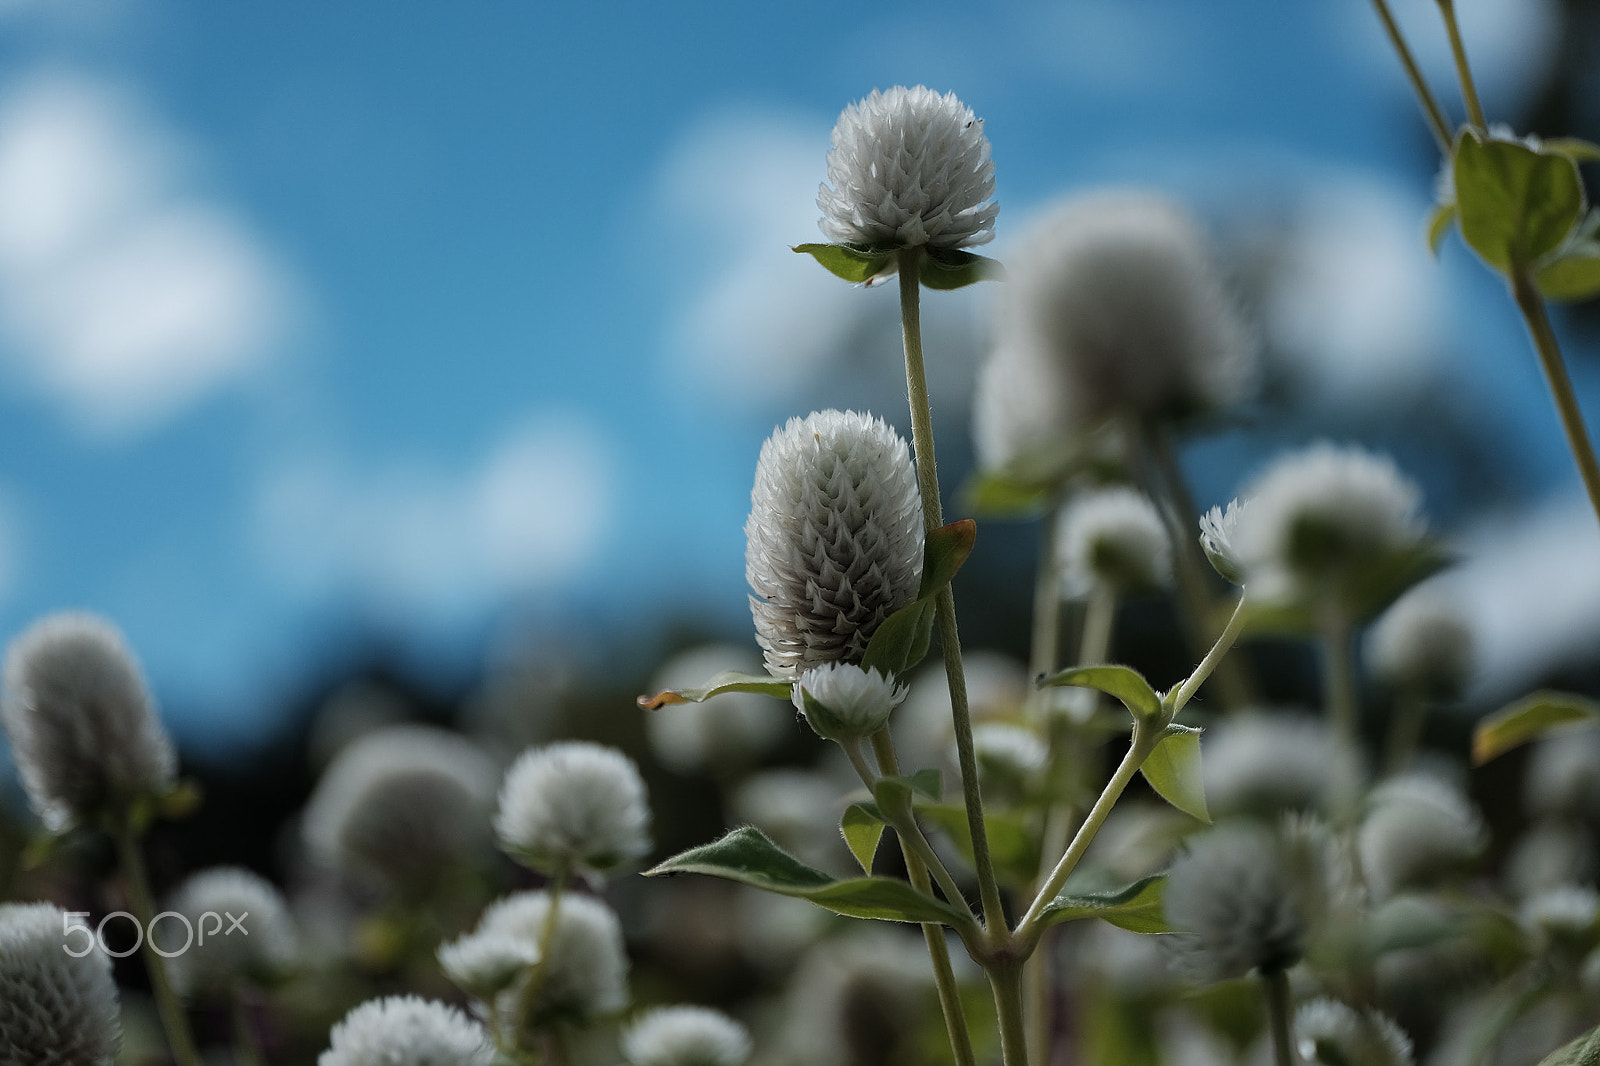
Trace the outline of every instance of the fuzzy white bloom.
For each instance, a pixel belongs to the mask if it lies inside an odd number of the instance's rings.
[[[864,414],[827,410],[791,420],[762,445],[746,528],[746,573],[757,636],[772,674],[790,679],[807,669],[830,662],[859,661],[872,634],[887,615],[915,599],[921,578],[924,539],[920,496],[909,450],[903,439],[883,421]]]
[[[896,86],[845,107],[833,129],[827,161],[828,182],[820,186],[817,205],[824,214],[819,226],[830,241],[863,248],[887,249],[923,246],[946,251],[990,242],[999,205],[993,202],[994,170],[982,121],[952,93],[942,95],[925,87]]]
[[[494,793],[495,767],[484,753],[463,737],[438,728],[408,725],[384,728],[360,737],[342,749],[324,773],[308,803],[303,820],[303,835],[314,857],[352,877],[373,877],[395,889],[424,890],[449,868],[475,860],[488,844],[487,818]]]
[[[1592,885],[1573,885],[1569,884],[1546,889],[1531,896],[1524,901],[1519,911],[1519,918],[1524,927],[1548,941],[1580,941],[1590,937],[1600,916],[1600,895]]]
[[[495,1052],[485,1028],[454,1007],[409,995],[369,1001],[351,1010],[330,1032],[330,1047],[320,1055],[317,1066],[490,1066]]]
[[[622,1055],[631,1066],[741,1066],[749,1057],[751,1046],[749,1035],[743,1026],[719,1011],[693,1006],[653,1008],[627,1027],[621,1038]]]
[[[454,983],[477,998],[488,1000],[511,985],[519,976],[539,961],[540,953],[536,943],[489,932],[479,931],[463,935],[440,946],[436,954],[441,968]]]
[[[5,657],[3,701],[0,712],[22,782],[33,807],[51,831],[58,832],[107,810],[121,810],[142,797],[163,794],[173,786],[176,770],[175,749],[158,718],[141,669],[119,630],[110,621],[90,613],[62,612],[38,620],[11,643]]]
[[[1412,1042],[1393,1020],[1373,1010],[1360,1010],[1328,998],[1320,998],[1302,1005],[1295,1015],[1292,1028],[1301,1057],[1308,1063],[1320,1066],[1413,1066]]]
[[[559,1017],[579,1020],[620,1010],[628,1001],[627,977],[628,961],[617,916],[598,899],[568,891],[560,896],[548,953],[538,964],[541,968],[540,983],[530,1022]],[[474,935],[518,942],[538,952],[550,906],[550,897],[545,891],[525,891],[500,899],[485,910]],[[508,999],[518,996],[520,988],[514,986],[502,995]]]
[[[728,692],[700,703],[684,703],[645,716],[646,733],[655,756],[666,768],[686,775],[709,770],[736,770],[744,768],[774,747],[794,724],[787,716],[776,709],[769,697],[754,693]],[[648,690],[653,692],[696,686],[726,670],[755,675],[762,671],[761,658],[752,650],[730,645],[712,644],[691,648],[673,657],[658,671]]]
[[[1354,755],[1334,740],[1323,721],[1303,714],[1251,714],[1232,715],[1207,731],[1203,740],[1205,789],[1209,807],[1218,817],[1233,814],[1275,815],[1287,810],[1331,812],[1355,796],[1361,774]]]
[[[1371,806],[1357,832],[1357,844],[1362,868],[1371,890],[1382,899],[1401,889],[1423,885],[1462,867],[1481,852],[1486,842],[1486,829],[1480,816],[1466,796],[1450,784],[1427,774],[1414,773],[1392,778],[1374,790],[1370,798]]]
[[[1279,458],[1253,483],[1229,540],[1253,592],[1270,600],[1311,599],[1340,594],[1350,581],[1358,581],[1418,544],[1427,532],[1420,512],[1421,492],[1389,459],[1355,447],[1339,447],[1323,442]]]
[[[79,958],[65,952],[64,946],[79,952],[92,938],[79,933],[68,939],[64,934],[65,912],[49,903],[0,903],[0,1066],[107,1066],[115,1057],[121,1038],[118,993],[112,977],[110,959],[95,946]]]
[[[827,663],[807,670],[801,674],[793,689],[792,701],[816,733],[823,738],[848,743],[873,734],[886,725],[894,708],[904,701],[910,690],[876,669],[868,670],[847,663]]]
[[[1474,634],[1463,605],[1437,585],[1429,583],[1410,590],[1380,617],[1367,635],[1366,652],[1375,674],[1391,686],[1410,689],[1427,698],[1446,701],[1460,697],[1473,672]]]
[[[209,992],[225,994],[241,980],[258,983],[280,975],[293,964],[296,954],[296,930],[283,894],[271,883],[248,869],[221,866],[196,873],[179,886],[168,906],[189,919],[197,935],[191,947],[168,960],[168,968],[177,989],[186,996]],[[217,918],[202,920],[208,912]]]
[[[983,774],[1001,777],[1014,782],[1024,782],[1043,770],[1048,760],[1048,749],[1034,732],[1023,727],[1001,722],[980,722],[972,727],[974,753]]]
[[[1061,510],[1058,561],[1072,587],[1079,590],[1102,584],[1120,592],[1162,588],[1170,584],[1172,575],[1172,550],[1169,534],[1153,503],[1142,493],[1127,487],[1109,487],[1079,494]]]
[[[1233,584],[1243,584],[1245,568],[1234,543],[1244,507],[1238,499],[1230,500],[1225,510],[1215,505],[1199,519],[1199,541],[1204,552],[1218,574]]]
[[[1530,812],[1540,815],[1591,818],[1600,814],[1600,730],[1586,728],[1574,731],[1564,731],[1542,738],[1533,746],[1524,780],[1525,802]]]
[[[579,740],[527,749],[505,775],[494,824],[502,848],[518,860],[546,873],[575,868],[606,872],[643,857],[650,850],[650,815],[644,783],[633,761],[616,749]]]
[[[1161,420],[1217,408],[1241,400],[1254,384],[1257,346],[1211,257],[1200,228],[1180,207],[1158,196],[1122,191],[1084,195],[1063,201],[1036,223],[1008,259],[1008,282],[997,298],[998,349],[1059,369],[1063,405],[1082,425],[1096,424],[1115,414]]]
[[[1194,980],[1207,982],[1239,977],[1257,969],[1267,972],[1288,968],[1302,956],[1309,934],[1308,900],[1287,857],[1282,843],[1272,832],[1251,822],[1224,823],[1195,839],[1170,867],[1164,900],[1168,920],[1181,932],[1169,941],[1179,969]]]

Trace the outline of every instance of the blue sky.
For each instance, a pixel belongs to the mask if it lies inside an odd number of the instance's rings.
[[[872,88],[914,82],[955,91],[987,121],[1002,206],[995,255],[1030,214],[1059,193],[1120,181],[1165,189],[1224,222],[1278,202],[1296,237],[1265,328],[1291,340],[1330,404],[1359,408],[1439,378],[1441,353],[1474,371],[1460,388],[1499,409],[1502,430],[1530,426],[1515,463],[1539,496],[1568,494],[1572,481],[1537,378],[1490,280],[1456,247],[1434,267],[1416,238],[1430,179],[1420,123],[1364,0],[1081,0],[1058,3],[811,5],[328,2],[180,3],[175,0],[0,0],[0,597],[0,634],[58,606],[99,608],[125,626],[184,737],[246,737],[278,697],[352,633],[376,634],[449,671],[467,669],[506,625],[558,632],[573,618],[616,619],[675,604],[741,615],[743,524],[755,452],[776,421],[823,404],[894,403],[893,291],[855,291],[800,261],[785,246],[817,238],[813,200],[837,111]],[[1467,12],[1490,110],[1526,99],[1557,28],[1548,2],[1485,0]],[[983,333],[983,294],[965,292],[932,309],[936,387],[955,434]],[[1205,496],[1230,492],[1247,454],[1225,441],[1193,457]],[[1424,0],[1401,3],[1436,70],[1441,53]]]

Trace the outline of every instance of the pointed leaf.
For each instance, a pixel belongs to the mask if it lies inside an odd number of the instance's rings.
[[[858,283],[865,283],[894,268],[894,253],[870,252],[856,250],[844,245],[815,243],[794,246],[792,251],[809,254],[833,274],[847,281]]]
[[[1541,690],[1513,703],[1481,720],[1474,730],[1472,746],[1472,763],[1480,765],[1526,742],[1560,727],[1576,723],[1600,720],[1600,703],[1572,694],[1549,690]]]
[[[891,614],[882,621],[869,641],[861,663],[863,669],[876,669],[890,676],[902,675],[918,663],[926,655],[930,641],[935,612],[932,598],[922,598]]]
[[[1045,926],[1084,918],[1097,917],[1121,928],[1140,933],[1164,933],[1173,931],[1165,916],[1163,901],[1166,879],[1163,874],[1144,878],[1119,890],[1104,893],[1060,894],[1042,909],[1040,919]]]
[[[1536,284],[1541,294],[1551,300],[1570,302],[1586,300],[1600,294],[1600,245],[1588,242],[1570,248],[1541,266],[1535,275]]]
[[[935,898],[921,894],[904,881],[879,876],[837,880],[789,855],[753,826],[736,829],[715,842],[685,851],[646,872],[646,876],[686,873],[699,873],[744,883],[773,893],[805,899],[829,910],[854,917],[918,923],[938,923],[958,926],[970,924],[955,908]]]
[[[1577,138],[1566,137],[1542,140],[1541,147],[1542,151],[1563,156],[1576,162],[1600,162],[1600,146],[1588,141]]]
[[[1037,687],[1068,686],[1092,688],[1109,694],[1121,701],[1136,717],[1147,718],[1160,712],[1160,698],[1141,674],[1127,666],[1113,665],[1072,668],[1038,680]]]
[[[1440,247],[1457,215],[1456,204],[1450,203],[1437,205],[1430,216],[1427,227],[1427,238],[1430,250],[1436,257]]]
[[[934,530],[927,535],[925,543],[923,572],[919,592],[919,598],[930,596],[949,584],[971,553],[976,540],[976,523],[970,519],[962,519]]]
[[[930,250],[924,258],[920,273],[922,284],[931,290],[953,290],[984,280],[1001,280],[1004,276],[1004,270],[998,261],[960,250],[944,251]]]
[[[747,692],[762,693],[786,700],[791,698],[793,682],[774,678],[768,675],[745,674],[734,671],[726,671],[715,676],[700,688],[663,691],[653,696],[640,696],[637,700],[638,705],[645,709],[653,710],[670,705],[690,702],[697,703],[726,692]]]
[[[866,874],[870,875],[872,863],[884,829],[884,820],[876,805],[869,803],[855,803],[845,810],[841,823],[841,831],[849,849]]]
[[[1468,129],[1455,141],[1453,173],[1462,237],[1488,264],[1503,273],[1529,266],[1561,245],[1581,217],[1584,205],[1583,190],[1575,162],[1561,154],[1541,154],[1520,143],[1498,140],[1483,141]]]
[[[1538,1066],[1600,1066],[1600,1028],[1590,1030],[1557,1050],[1539,1062]]]
[[[1141,771],[1153,789],[1176,808],[1203,822],[1210,823],[1205,797],[1201,763],[1200,730],[1176,725],[1168,725],[1166,734],[1143,763]]]

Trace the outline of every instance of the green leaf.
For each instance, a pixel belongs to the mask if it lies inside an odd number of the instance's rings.
[[[976,537],[976,523],[971,519],[962,519],[938,528],[927,534],[925,542],[923,571],[918,598],[928,598],[950,583],[972,552]]]
[[[1546,139],[1541,144],[1541,151],[1556,154],[1577,162],[1600,162],[1600,146],[1588,141],[1577,138],[1566,137]]]
[[[1600,1066],[1600,1026],[1585,1033],[1541,1060],[1538,1066]]]
[[[1129,667],[1121,665],[1104,665],[1098,666],[1072,668],[1038,680],[1037,687],[1068,686],[1092,688],[1109,694],[1121,701],[1136,717],[1147,718],[1158,714],[1161,708],[1160,698],[1141,674]]]
[[[1085,918],[1097,917],[1121,928],[1140,933],[1164,933],[1173,931],[1165,916],[1163,898],[1166,880],[1164,874],[1144,878],[1119,890],[1103,893],[1061,894],[1044,907],[1040,915],[1041,923],[1048,925]]]
[[[841,831],[849,849],[866,874],[870,875],[872,863],[884,829],[884,818],[874,803],[855,803],[845,810],[841,823]]]
[[[1004,276],[1003,268],[998,261],[959,250],[945,251],[929,250],[923,260],[920,273],[922,284],[929,289],[940,290],[953,290],[984,280],[1001,280]]]
[[[754,827],[737,828],[717,841],[683,852],[646,872],[646,876],[687,873],[699,873],[739,882],[777,894],[805,899],[826,909],[852,917],[919,923],[933,923],[961,926],[970,923],[951,905],[916,891],[905,881],[882,877],[867,877],[839,880],[790,856]]]
[[[1600,703],[1576,695],[1550,690],[1542,690],[1531,694],[1480,720],[1474,730],[1472,745],[1472,761],[1475,766],[1481,765],[1512,749],[1562,726],[1574,723],[1600,721]]]
[[[1457,215],[1457,208],[1454,202],[1437,205],[1430,216],[1427,227],[1427,238],[1430,250],[1436,257],[1440,247]]]
[[[1001,471],[980,472],[971,475],[963,485],[958,495],[962,509],[985,518],[1018,520],[1038,517],[1050,509],[1057,491],[1056,485],[1048,481],[1034,481],[1018,478]]]
[[[871,252],[856,250],[845,245],[812,243],[794,246],[792,250],[798,253],[810,254],[819,263],[835,275],[847,281],[858,283],[868,282],[878,276],[894,269],[895,252]]]
[[[1200,730],[1174,724],[1167,727],[1166,733],[1143,763],[1141,771],[1152,788],[1177,809],[1209,824],[1211,820],[1206,805],[1201,764]]]
[[[1469,129],[1460,134],[1455,145],[1453,172],[1462,235],[1466,242],[1491,266],[1505,274],[1531,265],[1560,246],[1583,214],[1585,198],[1575,162],[1561,154],[1540,154],[1522,144],[1499,140],[1482,141]]]
[[[1586,300],[1600,294],[1600,244],[1588,242],[1567,249],[1541,266],[1535,274],[1535,282],[1541,294],[1551,300],[1570,302]]]
[[[880,624],[869,641],[861,663],[862,669],[876,669],[890,676],[902,675],[918,663],[926,655],[930,641],[935,612],[932,597],[919,599],[887,616]]]
[[[750,692],[766,694],[786,700],[791,699],[793,682],[774,678],[768,675],[754,675],[725,670],[711,679],[703,687],[663,691],[653,696],[639,696],[636,702],[644,709],[655,710],[665,706],[690,702],[697,703],[726,692]]]

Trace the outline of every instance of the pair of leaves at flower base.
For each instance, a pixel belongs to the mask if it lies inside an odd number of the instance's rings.
[[[1458,135],[1452,151],[1453,201],[1437,206],[1429,224],[1429,241],[1435,251],[1453,222],[1458,223],[1464,241],[1494,270],[1510,279],[1525,273],[1546,298],[1566,301],[1585,300],[1600,293],[1600,215],[1589,211],[1577,163],[1600,161],[1600,146],[1571,138],[1543,141],[1536,149],[1522,142],[1482,136],[1467,128]]]
[[[1211,823],[1204,792],[1199,729],[1170,723],[1164,727],[1161,737],[1140,768],[1148,784],[1171,805],[1202,822]],[[1039,687],[1066,686],[1091,688],[1115,697],[1141,722],[1158,720],[1163,713],[1162,699],[1138,671],[1123,665],[1110,664],[1069,669],[1038,680]]]
[[[971,519],[963,519],[930,532],[925,539],[923,572],[917,600],[887,616],[869,640],[860,666],[899,677],[921,662],[928,652],[935,612],[934,601],[940,591],[947,586],[970,555],[975,543],[976,525]],[[641,707],[651,710],[678,703],[697,703],[726,692],[758,692],[787,700],[791,697],[793,681],[727,670],[715,676],[698,688],[668,690],[636,700]]]
[[[1003,270],[998,261],[963,251],[922,248],[879,250],[856,248],[848,245],[812,243],[794,246],[792,251],[810,255],[829,272],[846,281],[870,285],[897,273],[900,255],[921,255],[918,274],[923,286],[936,290],[954,290],[985,280],[997,280],[1003,277]]]

